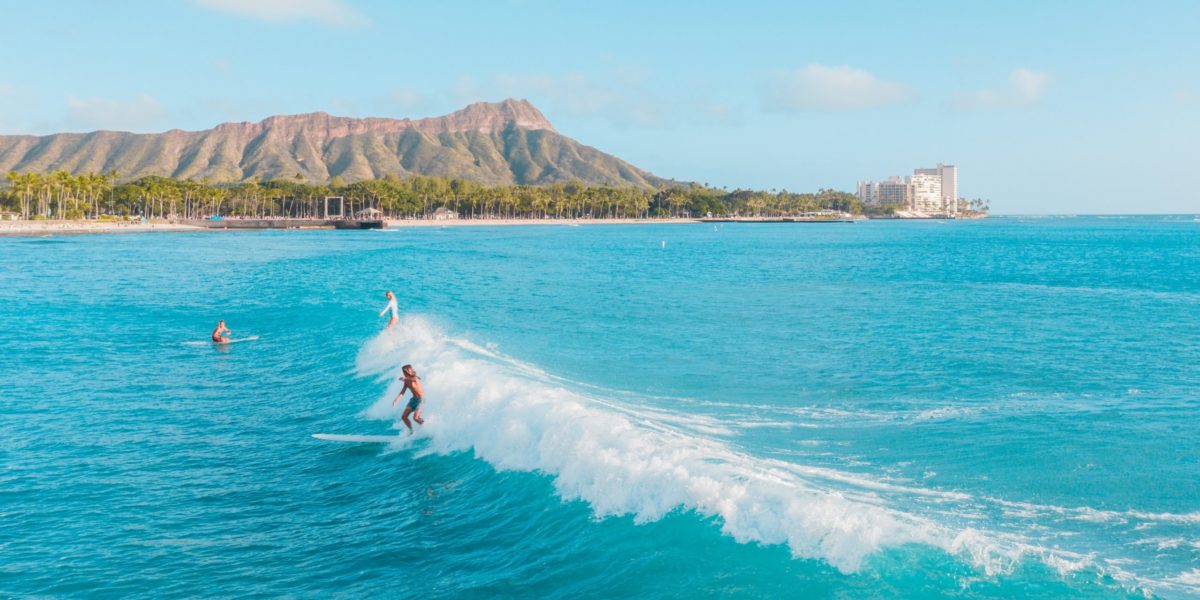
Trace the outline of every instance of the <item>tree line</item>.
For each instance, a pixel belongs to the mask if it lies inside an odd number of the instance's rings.
[[[342,198],[342,212],[349,217],[366,209],[378,210],[384,218],[424,218],[443,208],[463,218],[626,218],[722,216],[777,217],[829,211],[859,214],[872,211],[853,194],[829,189],[807,194],[782,191],[729,190],[694,183],[665,185],[657,189],[595,185],[574,182],[539,185],[485,185],[463,179],[431,176],[387,177],[348,183],[335,176],[329,183],[311,184],[301,178],[235,183],[218,183],[149,176],[121,183],[116,172],[73,175],[63,170],[50,173],[7,173],[6,186],[0,190],[0,211],[15,213],[26,219],[69,219],[119,217],[143,217],[151,219],[201,219],[215,216],[258,218],[325,218],[326,197]]]

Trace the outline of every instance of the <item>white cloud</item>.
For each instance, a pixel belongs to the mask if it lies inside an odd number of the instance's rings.
[[[811,64],[797,71],[775,73],[766,85],[762,99],[765,110],[777,112],[812,111],[842,111],[867,109],[908,103],[913,97],[913,93],[906,84],[883,80],[863,70],[845,66],[833,67]]]
[[[1033,105],[1043,97],[1052,80],[1049,74],[1019,67],[1010,74],[1008,85],[1005,89],[986,89],[958,93],[951,104],[954,108],[962,110],[976,110],[1020,108]]]
[[[67,113],[60,128],[72,131],[112,130],[144,132],[162,127],[169,123],[169,115],[163,106],[152,96],[143,94],[127,101],[120,101],[101,99],[89,99],[69,98],[67,102]]]
[[[1040,99],[1051,82],[1051,78],[1048,74],[1021,68],[1015,70],[1010,76],[1010,84],[1014,92],[1014,97],[1019,101],[1025,104],[1033,103]]]
[[[273,23],[307,20],[314,20],[334,27],[357,27],[366,25],[368,21],[364,16],[341,0],[193,0],[198,6],[235,15],[250,17]]]

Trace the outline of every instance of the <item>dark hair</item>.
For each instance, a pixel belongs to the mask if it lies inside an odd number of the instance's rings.
[[[416,374],[415,370],[412,366],[411,364],[407,364],[403,365],[402,370],[406,375],[408,371],[412,371],[414,375]]]

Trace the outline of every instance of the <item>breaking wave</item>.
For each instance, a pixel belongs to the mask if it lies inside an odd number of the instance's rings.
[[[787,546],[795,557],[823,560],[846,574],[860,570],[870,555],[912,543],[936,548],[969,563],[989,576],[1010,572],[1023,560],[1033,558],[1065,574],[1088,569],[1130,588],[1189,586],[1190,573],[1176,580],[1149,581],[1091,553],[1076,553],[1035,543],[1016,529],[963,526],[982,503],[1009,513],[1054,513],[1065,517],[1110,519],[1146,517],[1191,522],[1197,515],[1154,515],[1039,506],[891,483],[857,474],[748,455],[717,438],[728,432],[719,421],[632,402],[617,403],[586,385],[577,385],[473,343],[454,338],[427,318],[409,315],[395,327],[369,340],[357,354],[356,374],[389,381],[387,391],[365,411],[369,418],[394,420],[398,413],[390,403],[399,390],[400,366],[411,362],[421,375],[427,394],[425,434],[430,438],[429,450],[438,453],[469,452],[498,469],[537,472],[551,477],[557,493],[564,499],[586,501],[597,516],[631,515],[639,523],[657,520],[678,510],[716,519],[723,532],[739,542]],[[914,506],[938,506],[938,511],[909,510]],[[939,518],[946,515],[965,515],[966,519]]]

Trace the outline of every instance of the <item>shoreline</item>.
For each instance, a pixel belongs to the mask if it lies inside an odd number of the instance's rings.
[[[44,221],[0,221],[0,237],[101,234],[122,234],[160,232],[202,231],[203,228],[174,223],[155,223],[96,221],[59,221],[48,220]]]
[[[588,219],[533,219],[514,218],[510,219],[447,219],[443,220],[423,219],[384,219],[385,228],[434,227],[505,226],[542,225],[576,226],[583,225],[657,224],[694,224],[702,222],[695,218],[657,218],[635,219],[610,218]]]
[[[163,232],[213,232],[242,231],[335,230],[331,227],[278,228],[207,227],[167,222],[153,222],[69,221],[38,220],[34,221],[0,221],[0,237],[34,237],[52,235],[120,234]],[[388,219],[383,221],[386,229],[397,229],[423,227],[469,227],[547,225],[570,226],[591,225],[650,224],[700,224],[700,219],[684,218],[653,218],[649,219],[466,219],[442,220],[420,219]]]
[[[323,227],[274,228],[262,227],[207,227],[174,222],[134,222],[78,220],[74,221],[40,220],[21,220],[17,221],[0,221],[0,237],[32,237],[53,235],[118,234],[165,232],[218,232],[222,231],[295,230],[334,229]],[[755,223],[782,222],[782,219],[752,218],[729,219],[681,218],[650,218],[640,219],[618,218],[570,219],[538,219],[516,218],[494,219],[383,219],[384,229],[511,226],[557,226],[698,224],[712,222]],[[853,217],[845,220],[859,221],[880,220],[876,218]],[[921,220],[915,219],[893,218],[884,220]],[[982,216],[962,218],[967,219],[987,218]]]

